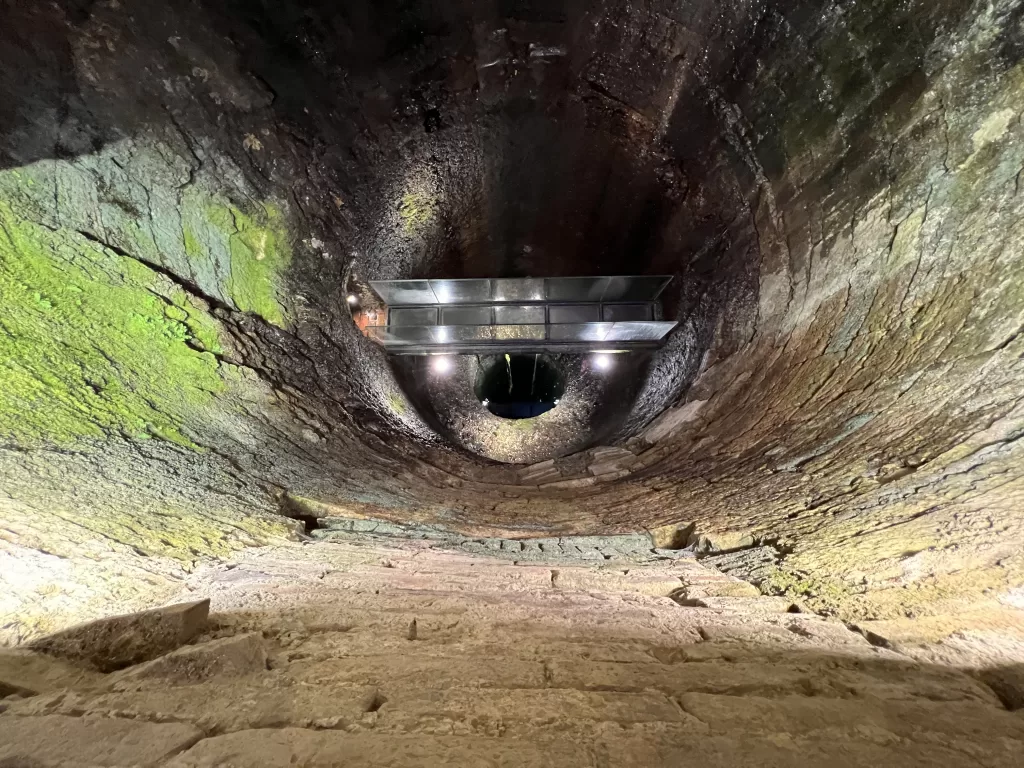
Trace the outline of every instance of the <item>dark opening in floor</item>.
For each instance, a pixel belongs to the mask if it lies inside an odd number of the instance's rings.
[[[521,419],[534,417],[554,408],[564,391],[564,384],[557,368],[549,358],[539,355],[505,355],[487,360],[477,381],[476,392],[482,403],[494,414],[502,418]]]

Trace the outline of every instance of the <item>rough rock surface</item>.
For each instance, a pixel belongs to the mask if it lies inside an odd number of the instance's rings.
[[[136,613],[101,619],[65,630],[30,644],[32,650],[89,665],[103,672],[109,672],[161,656],[187,643],[205,630],[210,606],[209,600],[204,599]]]
[[[191,726],[179,723],[152,723],[114,717],[43,715],[5,718],[0,736],[0,760],[4,765],[37,767],[64,766],[160,766],[169,757],[194,744],[202,738],[201,731]]]
[[[703,558],[703,562],[708,566],[734,575],[746,581],[756,584],[760,584],[771,578],[777,571],[776,566],[780,558],[778,550],[771,546],[759,546],[719,555],[713,555]]]
[[[97,682],[101,677],[93,671],[67,663],[44,654],[22,649],[0,649],[0,699],[9,695],[34,695],[64,688],[86,687],[92,682]]]
[[[1024,709],[1024,665],[1018,664],[1007,667],[997,667],[985,670],[980,674],[980,678],[991,687],[1007,709],[1016,711]]]
[[[208,594],[215,610],[205,641],[110,677],[104,686],[72,684],[65,690],[6,700],[0,718],[0,757],[19,765],[74,766],[338,766],[616,766],[743,765],[786,766],[971,765],[1014,768],[1024,747],[1024,719],[1006,710],[991,688],[958,668],[924,663],[873,645],[840,623],[810,614],[766,611],[761,598],[740,599],[706,608],[682,606],[649,585],[670,582],[733,580],[688,560],[619,567],[594,564],[552,567],[438,550],[425,541],[393,541],[387,547],[379,542],[315,543],[250,551],[228,566],[201,567],[188,581],[193,594]],[[211,659],[254,644],[256,630],[264,634],[270,665],[206,665],[198,678],[181,659]]]
[[[178,649],[151,661],[131,667],[117,676],[115,685],[125,686],[146,678],[170,678],[180,682],[198,682],[213,677],[225,677],[246,675],[265,669],[267,664],[267,654],[260,634],[253,632],[220,639]]]
[[[686,521],[707,540],[773,545],[781,556],[761,577],[761,587],[857,623],[960,613],[973,605],[1017,611],[1024,570],[1023,260],[1024,72],[1020,0],[796,0],[782,4],[733,0],[610,0],[565,4],[520,0],[486,3],[166,0],[0,1],[0,419],[0,605],[4,643],[23,642],[93,616],[167,600],[201,563],[300,534],[293,499],[335,507],[335,514],[441,525],[471,537],[505,538],[624,534]],[[535,462],[540,422],[496,423],[480,407],[454,422],[437,419],[452,387],[409,384],[354,325],[344,296],[370,279],[638,273],[676,276],[664,308],[681,323],[663,351],[624,362],[602,390],[582,388],[565,401],[558,452],[621,443],[637,460],[598,462],[585,450],[524,474],[488,460]]]

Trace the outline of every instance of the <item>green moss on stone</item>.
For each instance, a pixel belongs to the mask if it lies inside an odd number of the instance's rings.
[[[186,255],[192,260],[198,260],[206,258],[207,254],[195,233],[189,227],[183,227],[183,242]]]
[[[388,394],[388,402],[392,412],[400,416],[406,413],[407,408],[405,400],[399,395],[395,393]]]
[[[82,526],[107,539],[125,544],[149,556],[170,558],[187,563],[206,557],[228,557],[235,551],[248,547],[261,546],[290,539],[294,540],[301,529],[301,524],[287,519],[276,519],[256,514],[245,515],[208,509],[197,515],[194,509],[165,506],[157,511],[149,507],[143,507],[149,514],[139,515],[137,510],[127,510],[113,507],[104,511],[104,515],[94,515],[87,518],[77,515],[69,515],[65,518],[71,523]]]
[[[431,222],[436,212],[436,203],[432,196],[420,191],[411,191],[404,195],[399,206],[399,213],[405,235],[410,236],[417,234]]]
[[[768,577],[761,582],[760,589],[767,594],[784,596],[805,601],[817,610],[824,613],[833,613],[850,597],[851,591],[847,586],[837,580],[796,572],[781,568],[775,568]]]
[[[227,236],[229,242],[230,270],[227,291],[235,305],[241,310],[258,314],[269,322],[279,326],[285,325],[285,313],[278,299],[278,288],[280,277],[290,264],[292,255],[283,213],[274,205],[266,204],[251,216],[233,206],[212,203],[206,210],[211,224]],[[189,234],[186,230],[185,237],[186,250],[189,250]],[[193,235],[193,248],[199,246]]]
[[[0,438],[23,444],[71,444],[81,438],[99,438],[114,431],[136,439],[158,437],[189,447],[196,447],[182,431],[183,420],[226,388],[213,353],[219,350],[216,321],[190,303],[185,293],[142,264],[101,247],[70,230],[52,230],[18,216],[8,203],[0,201],[0,392]]]

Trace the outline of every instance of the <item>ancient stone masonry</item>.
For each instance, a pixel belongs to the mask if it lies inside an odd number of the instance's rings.
[[[342,543],[319,542],[249,550],[229,564],[199,568],[180,596],[211,599],[213,612],[192,642],[157,658],[103,676],[30,651],[0,651],[0,684],[18,686],[19,693],[0,702],[0,762],[13,765],[82,766],[424,766],[493,764],[503,766],[654,766],[754,764],[788,766],[950,765],[1017,766],[1024,743],[1024,719],[1005,709],[991,688],[961,670],[919,662],[874,644],[842,624],[795,610],[791,602],[759,596],[749,585],[686,558],[645,564],[569,565],[559,560],[514,565],[506,559],[445,552],[423,539],[362,537]],[[109,659],[108,643],[127,625],[122,617],[111,620],[119,632],[88,631],[94,656]],[[174,622],[174,607],[133,623],[143,633],[157,615]]]
[[[797,0],[787,3],[686,0],[460,3],[105,1],[0,2],[0,639],[23,643],[100,616],[138,611],[179,595],[194,574],[253,547],[351,535],[339,519],[433,527],[466,556],[494,548],[523,563],[536,554],[679,565],[682,546],[766,594],[844,621],[909,653],[981,652],[980,626],[1002,637],[1024,609],[1024,293],[1021,173],[1024,168],[1024,38],[1020,0]],[[345,295],[370,279],[611,274],[673,274],[665,308],[681,326],[662,351],[626,359],[604,383],[578,376],[562,407],[556,457],[541,421],[506,422],[470,411],[470,393],[390,362],[352,323]],[[630,539],[665,526],[679,534],[669,550]],[[562,546],[571,536],[623,537],[575,550]],[[166,731],[168,755],[193,732]],[[581,361],[558,362],[577,375]]]
[[[391,543],[396,539],[415,539],[427,542],[434,548],[498,558],[517,563],[541,562],[574,565],[585,563],[645,564],[694,557],[694,552],[678,549],[660,548],[648,533],[606,536],[580,536],[522,539],[490,538],[473,538],[433,526],[395,524],[388,521],[368,519],[317,518],[317,528],[311,533],[314,539],[333,542],[362,541],[370,540],[385,544]]]

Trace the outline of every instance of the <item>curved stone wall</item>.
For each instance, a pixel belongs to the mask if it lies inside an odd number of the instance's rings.
[[[1021,197],[1024,36],[1020,2],[794,2],[769,8],[751,2],[541,3],[513,0],[458,9],[427,4],[207,3],[67,2],[27,7],[12,0],[1,5],[0,112],[0,509],[5,609],[14,615],[49,594],[50,618],[15,621],[7,635],[43,630],[97,606],[171,589],[183,570],[238,548],[300,534],[293,517],[323,510],[445,525],[474,535],[602,534],[689,523],[702,547],[769,545],[775,554],[761,589],[798,594],[820,610],[876,618],[936,611],[964,601],[1021,600],[1022,264]],[[594,471],[594,453],[556,460],[541,486],[537,474],[474,457],[410,397],[383,352],[361,337],[348,315],[344,289],[354,271],[359,279],[637,273],[676,275],[666,307],[682,327],[639,377],[612,386],[637,393],[614,431],[583,417],[574,449],[615,442],[635,456],[615,471]]]

